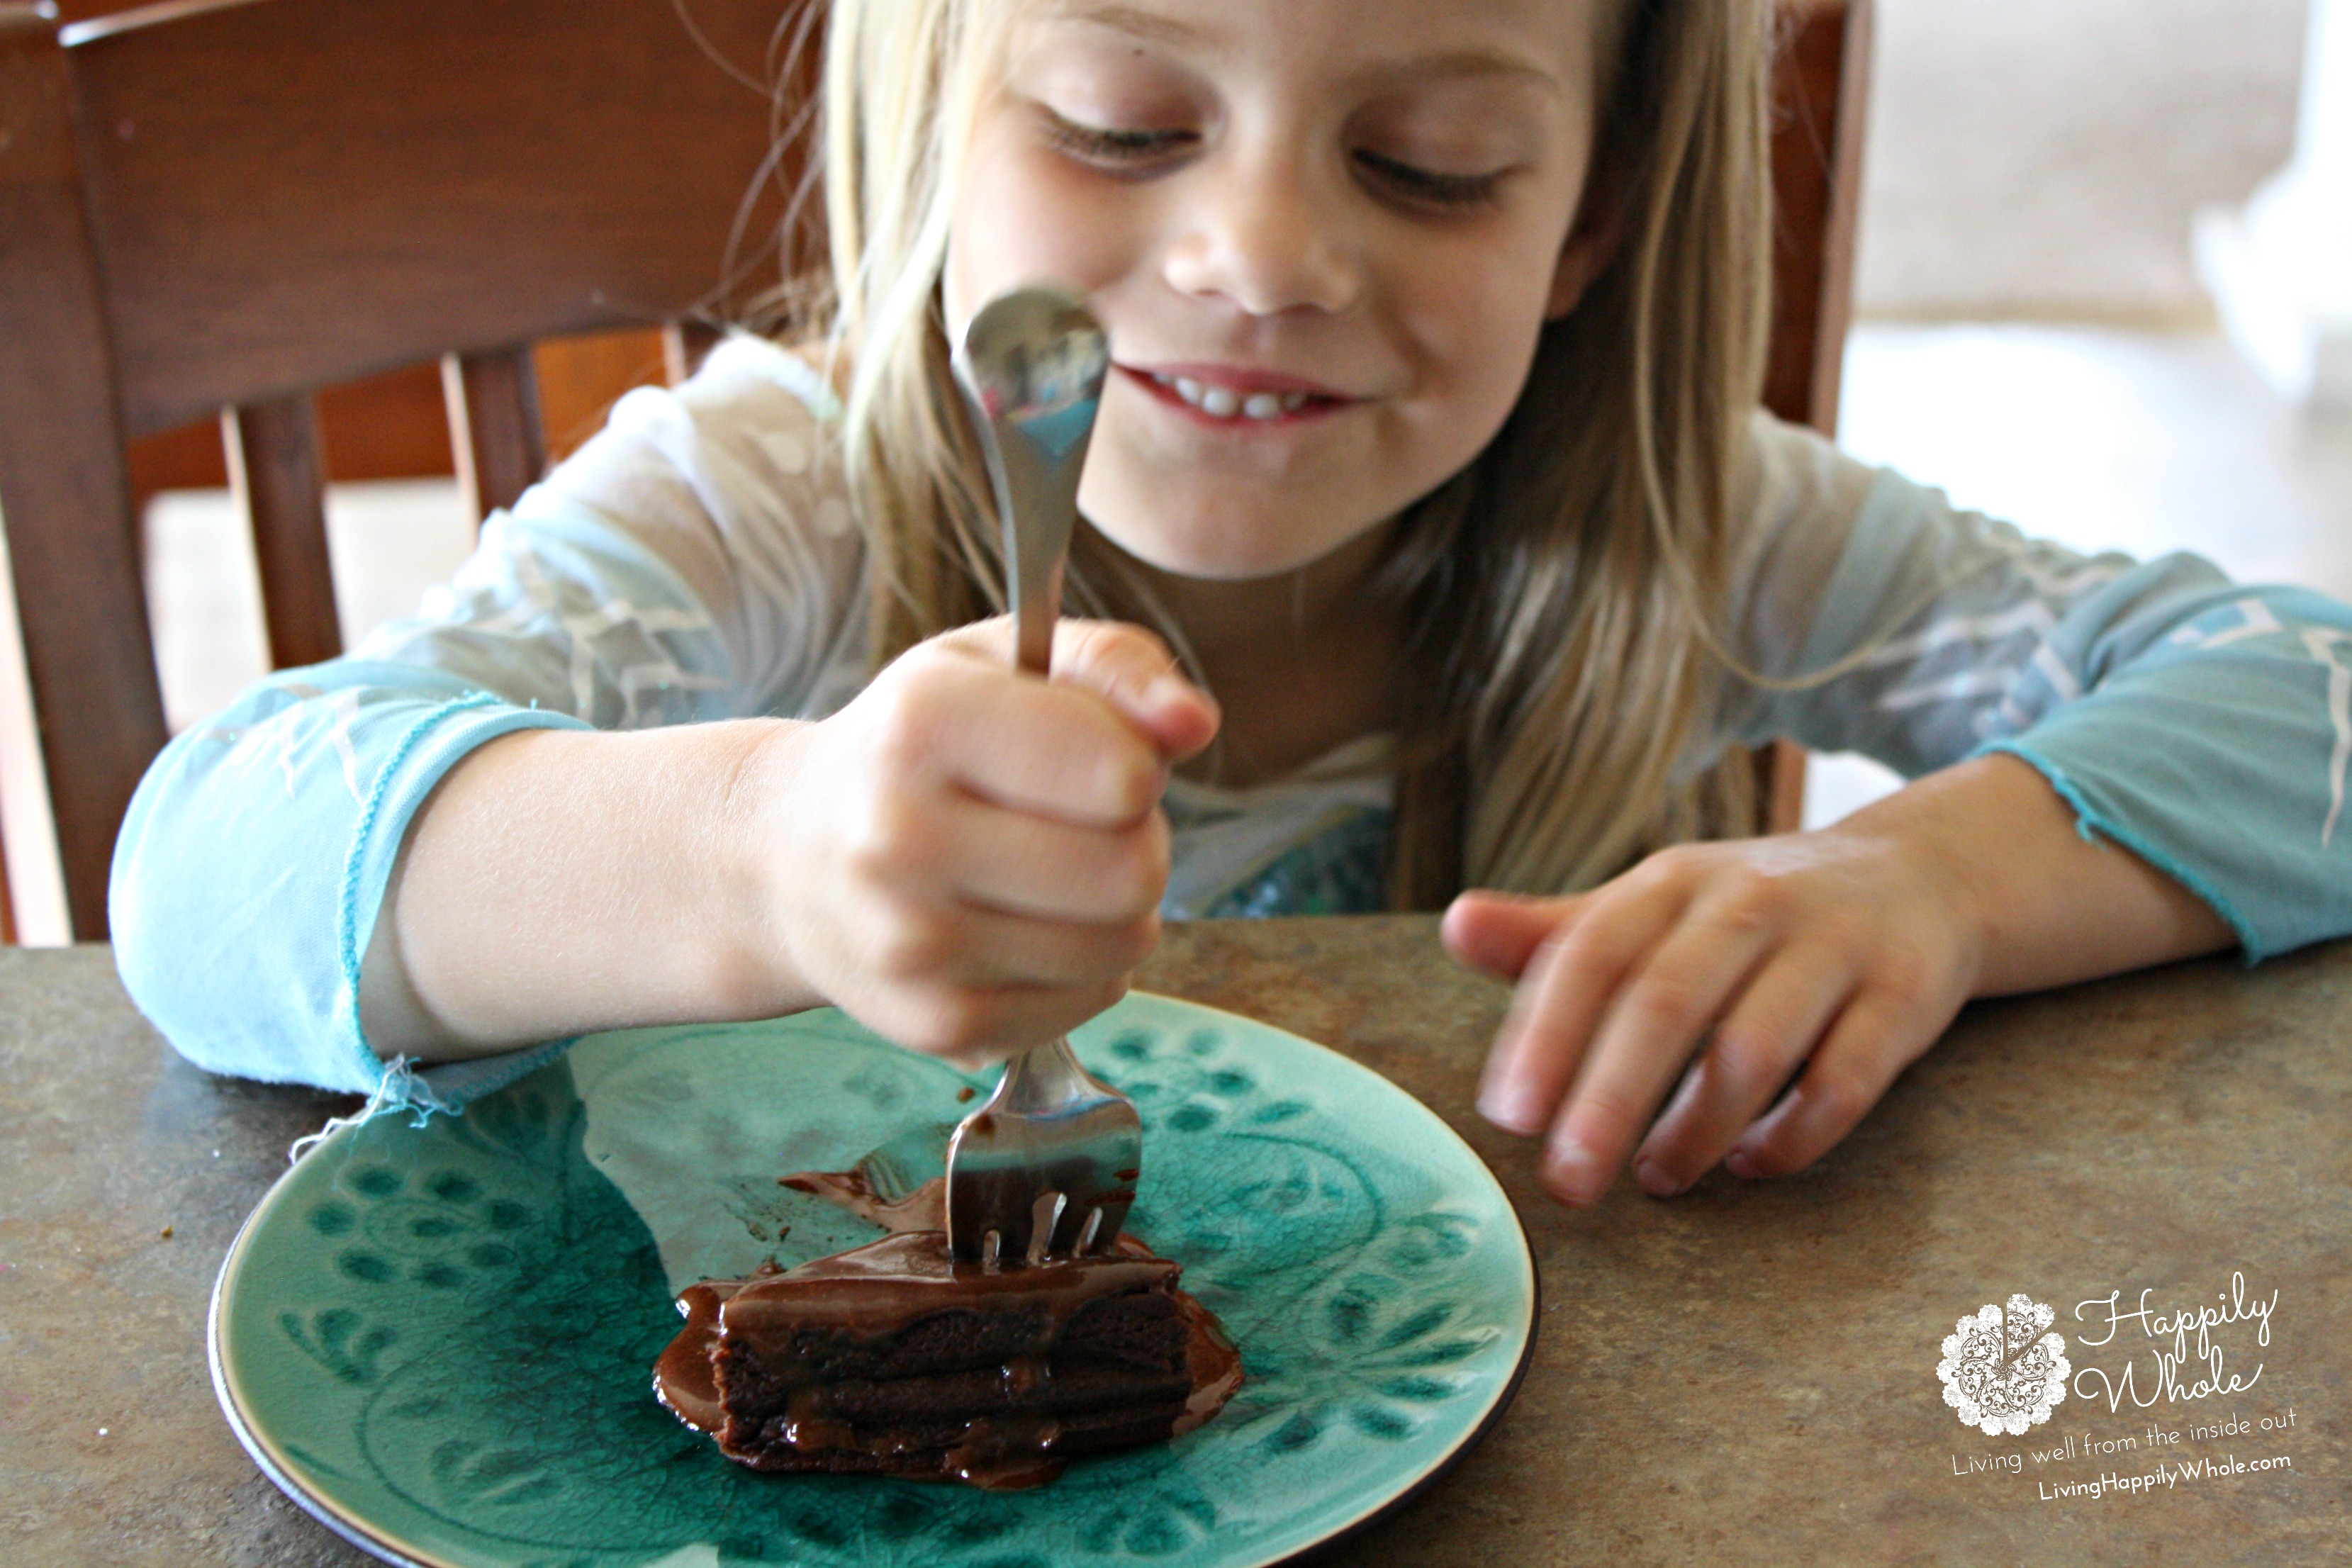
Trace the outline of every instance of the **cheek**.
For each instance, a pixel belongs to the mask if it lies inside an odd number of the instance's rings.
[[[1427,269],[1409,305],[1400,311],[1401,329],[1420,346],[1424,365],[1441,381],[1422,408],[1450,427],[1438,434],[1464,450],[1465,462],[1499,428],[1521,392],[1539,339],[1549,278],[1549,257],[1511,247],[1501,253],[1463,254],[1453,258],[1455,265]]]
[[[1135,250],[1134,225],[1124,207],[1040,153],[1008,144],[1009,136],[977,137],[951,220],[946,267],[947,307],[951,331],[960,336],[962,325],[982,303],[1008,289],[1031,282],[1055,281],[1086,295],[1099,292],[1125,274]]]

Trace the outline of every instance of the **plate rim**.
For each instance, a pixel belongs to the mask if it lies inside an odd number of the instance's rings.
[[[1228,1563],[1224,1568],[1282,1568],[1310,1563],[1396,1516],[1453,1471],[1488,1436],[1511,1406],[1533,1361],[1541,1329],[1541,1282],[1524,1221],[1492,1168],[1443,1115],[1394,1080],[1324,1043],[1247,1015],[1163,993],[1135,989],[1127,995],[1234,1019],[1282,1035],[1401,1095],[1428,1118],[1491,1184],[1517,1245],[1513,1254],[1526,1277],[1527,1326],[1510,1370],[1479,1416],[1440,1457],[1371,1510],[1332,1527],[1317,1539],[1284,1549],[1274,1555]],[[241,1447],[282,1494],[341,1540],[397,1568],[463,1568],[462,1564],[380,1535],[362,1520],[302,1485],[292,1467],[241,1407],[227,1373],[223,1349],[223,1312],[234,1271],[255,1229],[313,1155],[353,1134],[365,1122],[355,1120],[331,1128],[278,1175],[243,1221],[215,1275],[206,1311],[206,1360],[216,1402]]]

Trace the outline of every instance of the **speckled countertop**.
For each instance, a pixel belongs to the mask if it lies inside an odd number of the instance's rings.
[[[1507,993],[1449,964],[1426,918],[1208,923],[1172,930],[1144,984],[1255,1016],[1330,1045],[1385,1073],[1437,1110],[1496,1168],[1524,1216],[1540,1267],[1544,1312],[1534,1367],[1505,1420],[1450,1478],[1341,1553],[1349,1564],[1522,1564],[1588,1563],[2352,1563],[2352,943],[2287,957],[2250,972],[2224,959],[1971,1010],[1836,1152],[1801,1176],[1751,1185],[1718,1173],[1663,1204],[1622,1181],[1594,1211],[1568,1211],[1540,1195],[1530,1147],[1486,1127],[1469,1109],[1477,1065]],[[208,1077],[175,1058],[122,996],[105,950],[0,951],[0,1561],[12,1564],[345,1564],[367,1561],[288,1503],[246,1458],[216,1409],[205,1368],[203,1318],[213,1278],[240,1221],[284,1166],[286,1146],[352,1100]],[[1945,1406],[1935,1366],[1958,1317],[2021,1291],[2054,1307],[2076,1372],[2076,1392],[2028,1436],[1984,1437]],[[2243,1392],[2178,1401],[2158,1394],[2164,1341],[2076,1304],[2118,1299],[2168,1315],[2229,1294],[2274,1305],[2265,1346],[2247,1321],[2208,1331]],[[2089,1369],[2134,1389],[2112,1413]],[[2191,1332],[2179,1385],[2206,1373]],[[2237,1416],[2246,1430],[2200,1440],[2200,1426]],[[2249,1467],[2179,1479],[2199,1459]],[[2172,1474],[2144,1491],[2097,1483]],[[2073,1436],[2073,1458],[2033,1458]]]

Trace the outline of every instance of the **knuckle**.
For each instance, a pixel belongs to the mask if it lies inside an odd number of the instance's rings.
[[[1844,1127],[1859,1120],[1874,1099],[1874,1092],[1848,1068],[1832,1060],[1817,1060],[1809,1075],[1804,1092],[1820,1109],[1820,1117],[1832,1126]]]
[[[993,1042],[997,1009],[987,996],[963,988],[948,988],[929,995],[915,1012],[908,1035],[902,1041],[926,1055],[953,1056],[983,1049]]]
[[[1113,916],[1137,916],[1157,909],[1170,874],[1171,859],[1166,834],[1153,834],[1147,829],[1135,833],[1116,858],[1114,870],[1106,881]]]
[[[866,794],[852,805],[844,829],[841,850],[844,867],[851,879],[875,885],[895,885],[908,863],[920,863],[926,834],[925,818],[897,789],[880,788]]]
[[[1765,924],[1779,913],[1787,895],[1786,882],[1775,873],[1748,862],[1736,862],[1718,872],[1716,892],[1717,918],[1724,923],[1740,929],[1752,929]]]
[[[959,944],[947,922],[928,914],[901,912],[895,918],[886,920],[872,939],[868,949],[873,968],[887,980],[903,983],[931,979],[946,969],[956,955]]]
[[[1693,1029],[1705,1021],[1709,1010],[1706,994],[1685,980],[1673,977],[1653,977],[1644,981],[1627,1004],[1636,1021],[1664,1031]]]
[[[1575,1097],[1575,1121],[1596,1149],[1612,1145],[1621,1141],[1626,1131],[1640,1127],[1646,1120],[1647,1107],[1617,1088],[1603,1083],[1580,1087]]]
[[[1160,791],[1160,770],[1144,756],[1140,745],[1123,744],[1108,749],[1094,766],[1091,793],[1106,811],[1123,820],[1141,816],[1158,804]]]
[[[1157,946],[1162,931],[1161,921],[1156,910],[1140,919],[1125,922],[1113,928],[1109,949],[1109,958],[1122,975],[1151,953]]]
[[[871,753],[884,773],[900,776],[918,772],[927,765],[939,742],[941,717],[936,695],[926,683],[902,679],[883,694],[870,729]]]
[[[1719,1079],[1727,1099],[1745,1100],[1759,1098],[1785,1076],[1786,1069],[1778,1054],[1761,1041],[1746,1034],[1718,1036],[1706,1055],[1710,1075]]]

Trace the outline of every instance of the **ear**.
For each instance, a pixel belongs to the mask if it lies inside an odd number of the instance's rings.
[[[1613,259],[1623,238],[1625,217],[1624,182],[1610,161],[1597,160],[1575,220],[1559,255],[1548,297],[1544,320],[1556,321],[1570,314],[1591,285]]]

